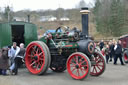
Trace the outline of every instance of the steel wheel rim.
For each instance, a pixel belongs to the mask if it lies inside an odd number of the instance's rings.
[[[73,77],[71,78],[78,79],[82,79],[88,74],[89,70],[89,65],[88,61],[83,55],[79,54],[73,54],[75,55],[71,55],[67,63],[67,69],[68,73]],[[77,66],[78,66],[78,67],[77,68]]]
[[[124,60],[127,61],[128,61],[128,58],[126,52],[124,55]]]
[[[99,75],[104,71],[105,67],[103,66],[105,66],[105,62],[103,57],[100,56],[103,56],[97,53],[93,54],[95,55],[94,60],[96,63],[97,64],[92,65],[90,74],[94,76],[98,76]]]
[[[26,65],[26,66],[31,73],[36,74],[40,73],[42,70],[44,66],[45,62],[45,55],[44,51],[40,45],[36,43],[32,43],[27,47],[25,59],[26,63],[25,61]]]

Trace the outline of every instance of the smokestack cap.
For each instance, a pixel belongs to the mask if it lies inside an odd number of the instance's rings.
[[[87,14],[91,11],[88,10],[88,7],[84,7],[80,9],[82,10],[80,12],[83,14]]]
[[[80,9],[82,10],[88,10],[88,7],[84,7],[82,8]]]

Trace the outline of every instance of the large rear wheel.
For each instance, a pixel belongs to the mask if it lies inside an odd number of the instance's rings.
[[[90,75],[94,76],[98,76],[102,74],[105,70],[106,69],[106,65],[105,60],[102,54],[98,52],[94,52],[94,56],[93,59],[94,57],[93,61],[94,61],[91,67],[91,70]]]
[[[74,53],[70,56],[69,57],[67,61],[67,70],[70,76],[75,79],[83,79],[87,77],[90,73],[91,64],[89,58],[84,54],[79,52],[75,52],[77,53]]]
[[[40,41],[35,41],[33,42],[32,42],[27,46],[25,58],[25,62],[26,66],[30,73],[31,71],[32,74],[36,74],[39,75],[44,74],[47,70],[49,66],[50,62],[50,55],[48,55],[49,53],[49,51],[47,47],[46,48],[46,44]]]

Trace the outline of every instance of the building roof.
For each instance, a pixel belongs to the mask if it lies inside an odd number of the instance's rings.
[[[23,24],[34,24],[30,22],[18,21],[11,21],[9,22],[1,22],[0,24],[4,24],[8,23],[13,24],[18,23],[16,24],[20,23],[19,24],[25,23]]]

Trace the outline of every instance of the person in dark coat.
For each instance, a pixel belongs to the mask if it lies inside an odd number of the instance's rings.
[[[3,48],[0,53],[0,65],[1,73],[2,75],[6,75],[6,71],[9,67],[8,62],[8,48]]]
[[[101,51],[102,50],[104,46],[104,41],[102,39],[99,45]]]
[[[122,52],[123,54],[122,50],[121,41],[119,39],[118,42],[115,46],[114,48],[115,52],[114,63],[116,66],[117,62],[118,57],[119,58],[122,66],[123,65],[124,65],[122,58]]]
[[[25,52],[24,44],[22,42],[20,45],[20,49],[17,55],[14,60],[15,64],[14,72],[16,76],[18,73],[18,68],[24,63],[22,62],[24,58]]]
[[[110,55],[110,60],[108,61],[112,62],[112,58],[113,58],[115,53],[114,52],[114,42],[111,42],[111,40],[109,45]]]

